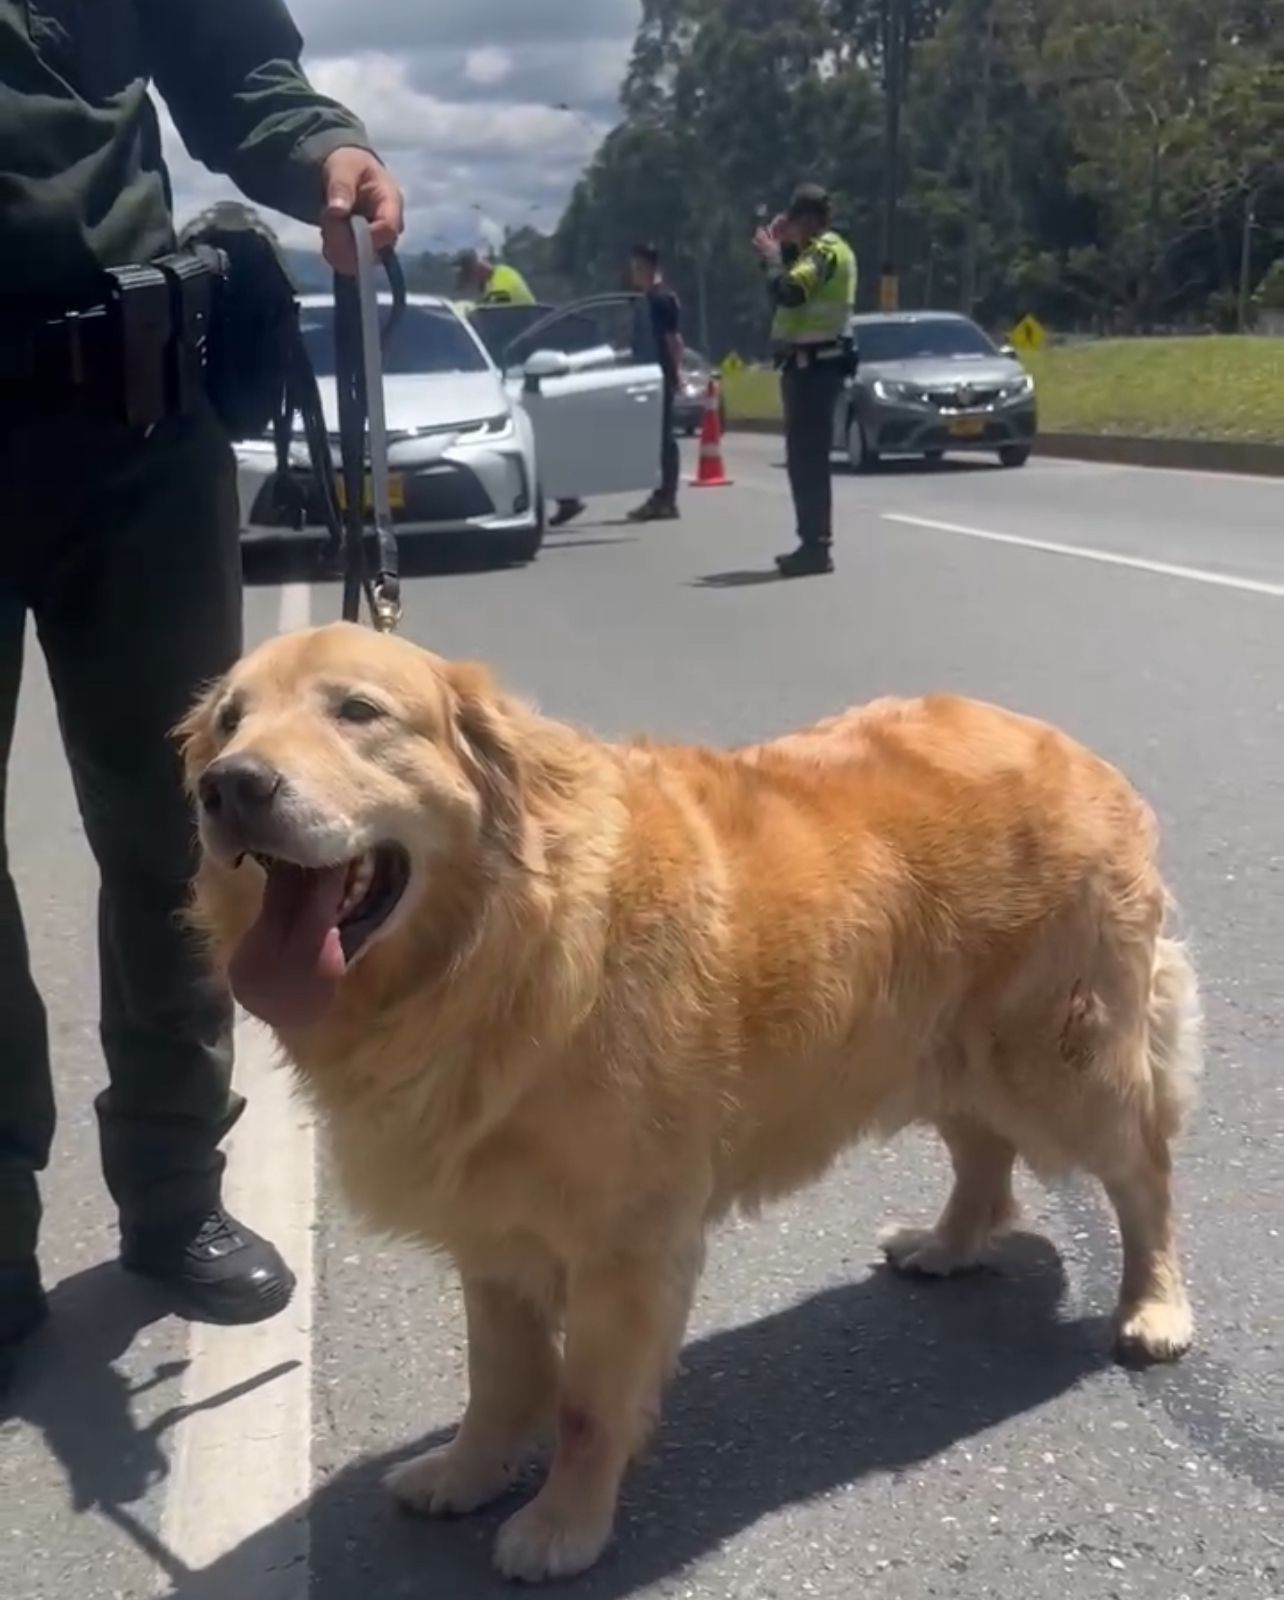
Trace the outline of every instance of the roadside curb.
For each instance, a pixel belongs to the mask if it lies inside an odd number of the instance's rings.
[[[1284,478],[1284,444],[1158,438],[1050,432],[1038,435],[1034,445],[1035,454],[1049,457],[1124,465]],[[769,435],[781,433],[781,423],[770,419],[733,419],[728,419],[727,431]]]

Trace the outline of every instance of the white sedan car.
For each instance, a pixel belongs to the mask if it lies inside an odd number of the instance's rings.
[[[633,344],[609,337],[613,312],[634,320],[633,296],[604,297],[551,312],[516,343],[513,364],[496,364],[465,314],[444,298],[413,293],[383,355],[391,505],[397,534],[461,536],[476,555],[501,563],[533,560],[543,540],[546,504],[651,489],[656,477],[663,378],[657,363],[638,360]],[[243,540],[275,539],[299,527],[298,513],[280,505],[272,486],[277,461],[271,439],[243,441],[236,446]],[[303,335],[314,367],[337,462],[338,454],[332,295],[301,296]],[[323,534],[302,436],[290,452],[303,506],[302,532]]]

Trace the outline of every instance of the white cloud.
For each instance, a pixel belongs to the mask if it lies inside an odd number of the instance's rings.
[[[483,88],[493,88],[505,82],[511,77],[513,69],[513,58],[505,51],[492,46],[487,46],[468,52],[465,59],[464,74],[469,82]]]
[[[638,0],[366,0],[293,0],[292,9],[306,42],[305,64],[315,84],[359,115],[407,194],[407,250],[479,242],[481,216],[509,226],[553,226],[581,169],[616,116],[616,100],[640,12]],[[233,191],[226,180],[212,175],[189,158],[165,115],[162,124],[180,220]],[[289,243],[313,243],[313,229],[274,215],[272,221]]]

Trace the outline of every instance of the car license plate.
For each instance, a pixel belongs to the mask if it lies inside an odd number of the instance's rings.
[[[404,510],[406,502],[404,475],[390,472],[388,481],[389,508],[394,511]],[[363,511],[369,514],[373,509],[373,488],[371,476],[367,473],[364,484]],[[346,478],[340,473],[337,478],[337,491],[340,510],[347,510],[347,491]]]
[[[962,438],[973,438],[982,436],[985,432],[986,422],[985,417],[961,417],[951,420],[948,426],[948,431],[952,436]]]

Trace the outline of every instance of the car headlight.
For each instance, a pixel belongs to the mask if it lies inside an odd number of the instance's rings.
[[[889,401],[903,401],[922,403],[924,399],[924,394],[921,388],[913,384],[882,379],[876,379],[871,386],[877,398]]]
[[[1024,398],[1033,393],[1035,387],[1033,377],[1023,372],[1019,377],[1004,385],[1000,392],[1002,399],[1008,401]]]
[[[475,442],[485,439],[499,438],[512,429],[512,412],[505,412],[460,428],[456,436],[457,442]]]

